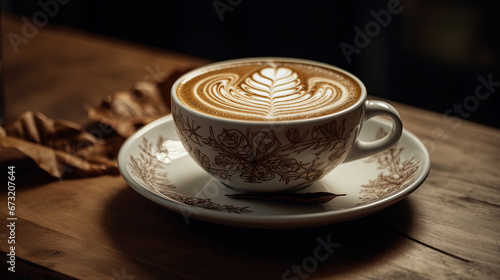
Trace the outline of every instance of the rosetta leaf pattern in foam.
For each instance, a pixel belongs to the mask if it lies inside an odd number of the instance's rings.
[[[298,73],[289,68],[268,66],[257,71],[242,79],[232,72],[224,75],[215,75],[207,80],[203,90],[206,95],[205,101],[211,106],[229,112],[252,116],[257,116],[271,120],[289,116],[313,114],[322,108],[334,105],[343,95],[343,90],[337,85],[326,79],[318,78],[313,78],[303,81]]]
[[[241,89],[246,92],[248,96],[253,96],[255,101],[259,101],[260,104],[253,104],[264,109],[264,114],[270,117],[279,114],[279,110],[296,102],[295,98],[301,95],[301,91],[303,87],[297,73],[287,68],[281,67],[275,68],[271,67],[267,67],[245,79],[245,82],[241,84]]]

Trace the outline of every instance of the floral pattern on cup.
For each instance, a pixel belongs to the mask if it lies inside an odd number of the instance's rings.
[[[175,112],[174,119],[180,136],[188,146],[186,148],[197,160],[208,173],[229,181],[235,176],[239,176],[244,182],[255,183],[265,182],[278,178],[280,182],[287,184],[292,181],[301,180],[307,182],[315,182],[338,164],[340,157],[345,156],[346,152],[350,150],[352,145],[352,130],[347,131],[345,127],[345,119],[340,122],[333,120],[313,127],[309,130],[301,131],[295,128],[291,128],[285,131],[286,140],[279,140],[271,129],[258,131],[243,131],[235,128],[225,129],[220,134],[215,134],[212,127],[204,128],[185,117],[179,112]],[[313,150],[316,156],[328,153],[327,161],[319,161],[320,156],[309,162],[300,162],[290,155],[300,153],[308,150]],[[204,145],[210,146],[217,155],[211,158],[198,148]],[[199,129],[208,129],[209,133],[206,137],[199,133]]]

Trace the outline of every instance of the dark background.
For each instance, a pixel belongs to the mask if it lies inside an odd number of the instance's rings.
[[[306,58],[332,64],[346,69],[361,78],[366,84],[369,94],[386,98],[443,113],[443,117],[450,115],[500,128],[500,23],[496,1],[467,1],[391,0],[387,1],[349,0],[339,1],[253,0],[217,0],[195,1],[151,0],[147,1],[49,0],[30,1],[24,0],[2,0],[4,10],[23,15],[32,20],[35,13],[43,9],[40,3],[61,1],[58,12],[49,19],[51,24],[64,25],[157,47],[216,60],[255,56],[280,56]],[[490,86],[481,88],[477,97],[476,88],[482,85],[480,77],[494,82]],[[357,49],[347,57],[341,48],[341,44]],[[389,13],[388,5],[396,5],[398,13],[394,14]],[[373,14],[379,14],[385,21],[382,26]],[[355,37],[362,30],[366,40]]]

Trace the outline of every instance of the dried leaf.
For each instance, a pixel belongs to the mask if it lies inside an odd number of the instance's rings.
[[[271,194],[263,193],[258,193],[230,194],[226,194],[226,196],[237,199],[253,199],[269,201],[284,201],[289,202],[310,204],[315,203],[325,203],[330,201],[336,197],[340,196],[344,196],[347,194],[335,194],[327,192],[315,192],[313,193],[269,193]]]
[[[186,72],[188,69],[174,71],[165,76],[158,82],[140,81],[135,83],[131,90],[127,91],[119,91],[105,97],[98,107],[85,106],[90,119],[104,123],[114,128],[118,134],[123,137],[127,137],[131,135],[140,127],[158,118],[170,113],[170,89],[176,79]]]
[[[12,124],[4,129],[0,129],[0,147],[15,149],[34,160],[37,165],[55,178],[92,176],[118,172],[116,158],[119,147],[124,140],[120,137],[112,137],[108,139],[100,139],[87,132],[79,124],[61,120],[53,120],[40,113],[28,111]]]
[[[93,108],[87,105],[88,117],[99,122],[99,125],[105,124],[111,126],[97,137],[88,132],[81,126],[73,122],[61,120],[53,120],[40,113],[28,111],[19,118],[16,122],[5,128],[0,127],[0,147],[15,149],[34,160],[38,166],[52,176],[58,178],[94,176],[103,174],[118,173],[117,163],[116,159],[119,149],[125,138],[135,132],[137,128],[154,120],[170,112],[170,89],[176,79],[190,69],[180,69],[154,77],[158,82],[141,81],[136,83],[130,91],[119,91],[105,97],[99,107]]]
[[[158,88],[153,84],[149,82],[137,82],[131,91],[119,91],[105,97],[99,107],[95,108],[86,106],[89,118],[106,124],[114,128],[120,136],[127,137],[133,134],[137,128],[169,113],[169,110],[161,99]]]

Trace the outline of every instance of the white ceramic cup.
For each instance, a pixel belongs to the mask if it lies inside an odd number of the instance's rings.
[[[229,60],[200,67],[181,76],[174,84],[171,91],[172,99],[172,113],[179,138],[190,155],[205,171],[226,185],[234,189],[251,192],[274,192],[291,191],[304,188],[321,178],[343,162],[362,158],[385,150],[397,143],[402,133],[403,127],[401,119],[396,109],[385,101],[368,100],[365,86],[357,77],[342,69],[326,64],[308,60],[288,58],[269,58],[265,57]],[[319,66],[343,73],[353,79],[361,89],[361,94],[356,103],[341,111],[318,117],[284,121],[254,121],[223,118],[189,108],[178,99],[177,88],[182,81],[204,73],[213,66],[252,61],[268,61],[270,60],[287,61]],[[359,132],[362,128],[364,121],[375,116],[384,116],[393,121],[392,130],[382,139],[367,142],[358,139]]]

